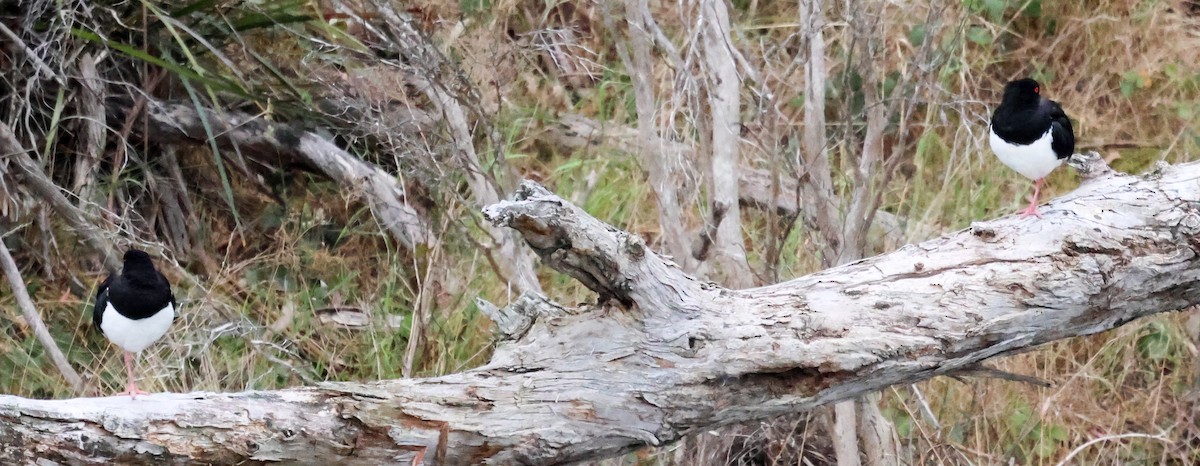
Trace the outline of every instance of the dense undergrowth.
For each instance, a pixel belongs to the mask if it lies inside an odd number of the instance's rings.
[[[92,190],[72,199],[102,212],[117,243],[151,248],[176,281],[186,271],[205,286],[177,289],[184,310],[171,335],[142,355],[139,384],[152,391],[269,389],[332,380],[371,380],[452,373],[488,360],[491,325],[475,308],[474,297],[505,304],[517,292],[501,278],[464,176],[443,158],[453,144],[444,127],[398,124],[394,111],[430,108],[404,76],[436,70],[379,66],[389,53],[372,41],[370,8],[309,1],[228,2],[211,0],[180,5],[149,1],[102,5],[38,2],[0,9],[0,17],[67,86],[56,84],[19,46],[3,38],[0,116],[26,140],[53,179],[69,190],[82,157],[77,62],[83,54],[104,54],[97,68],[110,94],[140,95],[246,112],[320,131],[361,157],[402,176],[437,237],[436,247],[408,250],[396,244],[344,187],[295,167],[241,168],[238,154],[215,156],[207,147],[165,148],[136,138],[136,122],[108,122],[102,154],[92,167]],[[869,244],[876,253],[1016,210],[1029,190],[1028,182],[999,164],[986,147],[986,123],[1005,80],[1033,75],[1073,118],[1082,150],[1098,150],[1119,170],[1140,172],[1157,163],[1200,159],[1200,6],[1192,1],[933,0],[882,6],[880,85],[892,99],[915,97],[920,104],[891,123],[886,144],[897,145],[900,119],[909,124],[897,174],[886,187],[883,210],[900,220]],[[1004,381],[939,379],[885,391],[884,407],[911,462],[927,464],[1055,464],[1092,439],[1124,435],[1089,445],[1070,460],[1082,464],[1200,463],[1196,328],[1187,312],[1132,323],[1113,332],[1059,343],[994,362],[998,368],[1053,381],[1051,389]],[[655,241],[660,233],[654,195],[636,156],[610,144],[574,146],[561,142],[557,122],[565,115],[582,115],[621,129],[637,126],[633,88],[616,49],[622,28],[606,25],[604,3],[429,1],[408,3],[405,12],[456,67],[439,79],[464,86],[481,164],[504,190],[518,177],[537,179],[598,218]],[[93,252],[49,212],[14,190],[2,198],[7,236],[43,317],[92,393],[110,394],[124,383],[118,353],[91,325],[91,294],[104,273]],[[742,95],[744,164],[790,174],[804,100],[796,4],[739,0],[732,3],[735,43],[745,59]],[[790,421],[698,435],[680,445],[640,453],[609,464],[796,464],[802,450],[812,462],[827,454],[793,430],[808,423]],[[5,288],[0,296],[0,392],[46,398],[74,396],[44,355]],[[862,82],[849,54],[845,4],[827,5],[829,48],[828,116],[835,164],[859,148]],[[801,224],[784,226],[761,210],[743,209],[744,238],[759,283],[819,270],[815,235]],[[705,109],[686,71],[660,65],[654,75],[668,137],[696,147]],[[649,8],[686,63],[691,52],[687,4],[660,3]],[[696,228],[707,215],[701,155],[681,170],[694,188],[684,200],[685,219]],[[548,296],[567,305],[594,299],[586,289],[549,269],[537,271]],[[1049,180],[1048,196],[1069,191],[1078,183],[1069,169],[1059,169]],[[169,197],[185,202],[186,229],[171,228]],[[924,42],[937,51],[927,63],[913,61]],[[918,70],[932,73],[929,86],[911,87]]]

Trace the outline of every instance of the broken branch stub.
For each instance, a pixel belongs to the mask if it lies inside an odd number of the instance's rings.
[[[501,308],[481,298],[475,298],[476,305],[496,326],[501,340],[517,340],[523,337],[539,317],[546,318],[552,318],[572,314],[571,310],[562,307],[550,301],[544,296],[531,292],[526,292],[511,304]]]
[[[1085,154],[1075,154],[1067,159],[1067,164],[1073,168],[1083,179],[1088,180],[1095,179],[1111,175],[1115,173],[1098,152],[1091,151]]]
[[[627,308],[636,303],[643,308],[663,297],[658,281],[665,281],[683,286],[697,286],[698,282],[685,274],[674,264],[649,251],[644,241],[635,234],[624,232],[594,218],[535,182],[525,180],[518,188],[512,201],[503,201],[483,209],[483,216],[497,226],[506,226],[519,231],[545,264],[576,279],[600,295],[601,304],[611,298]]]

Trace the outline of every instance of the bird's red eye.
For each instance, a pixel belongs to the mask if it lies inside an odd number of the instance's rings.
[[[1040,95],[1040,86],[1035,86],[1034,91],[1035,93],[1039,93]]]

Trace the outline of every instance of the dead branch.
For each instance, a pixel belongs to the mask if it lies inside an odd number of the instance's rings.
[[[736,291],[695,280],[647,248],[640,238],[605,224],[534,183],[523,183],[515,198],[484,209],[488,220],[517,230],[548,265],[581,281],[601,296],[597,305],[567,308],[529,294],[512,307],[482,307],[502,325],[505,337],[486,366],[440,378],[325,384],[316,387],[241,393],[156,394],[133,401],[123,397],[42,401],[0,396],[0,461],[22,463],[36,457],[79,464],[120,463],[288,461],[307,465],[355,461],[394,465],[423,455],[426,464],[557,464],[612,456],[646,445],[662,445],[701,429],[793,413],[936,376],[970,372],[982,361],[1065,338],[1105,331],[1143,316],[1185,308],[1200,299],[1200,162],[1161,169],[1146,177],[1101,172],[1072,193],[1044,206],[1045,219],[1001,218],[911,246],[776,285]]]
[[[64,86],[68,85],[65,78],[54,70],[42,60],[38,53],[32,49],[13,31],[3,24],[0,24],[0,34],[11,40],[15,47],[21,50],[35,66],[39,72],[44,74],[56,81],[59,85]]]
[[[80,157],[76,158],[71,189],[79,198],[81,208],[86,202],[94,202],[95,170],[99,163],[105,144],[106,114],[103,103],[105,91],[102,81],[96,69],[97,58],[86,53],[79,58],[79,91],[76,96],[82,118],[80,125],[82,129],[78,144]]]
[[[147,137],[160,144],[206,144],[209,138],[204,126],[205,120],[212,127],[217,145],[225,149],[237,148],[242,154],[259,158],[300,165],[321,174],[349,188],[369,206],[379,222],[402,245],[410,249],[419,244],[428,244],[429,234],[425,221],[407,201],[404,189],[395,176],[374,165],[352,155],[321,136],[285,124],[275,123],[238,112],[216,112],[187,104],[155,101],[147,98],[145,108]],[[106,100],[110,118],[123,119],[133,108],[134,102],[129,98],[113,97]]]
[[[69,385],[79,394],[83,387],[83,380],[67,359],[53,338],[33,303],[19,269],[6,246],[1,239],[8,234],[5,228],[0,227],[0,267],[7,278],[18,305],[28,325],[49,356],[52,362]]]
[[[801,148],[797,155],[797,165],[801,167],[797,177],[801,182],[801,197],[805,222],[816,229],[823,237],[824,241],[820,242],[823,263],[827,266],[836,265],[835,258],[839,255],[841,223],[838,215],[840,202],[834,188],[828,151],[828,138],[826,134],[825,99],[826,78],[823,0],[804,0],[799,3],[799,15],[804,28],[807,56],[804,66],[804,101],[803,105],[804,123]]]
[[[405,65],[393,63],[399,69],[414,67],[418,73],[409,73],[408,78],[435,107],[446,126],[455,151],[455,159],[466,178],[477,207],[489,205],[498,201],[504,189],[492,173],[484,169],[473,143],[472,126],[488,124],[481,118],[469,122],[467,109],[479,100],[472,83],[462,78],[454,64],[408,20],[401,17],[389,3],[375,3],[376,10],[384,20],[385,30],[376,37],[383,43],[391,43],[391,49],[404,58]],[[540,293],[542,289],[535,272],[535,263],[529,251],[521,246],[519,236],[509,231],[488,228],[487,233],[497,249],[501,271],[520,291]],[[496,165],[505,172],[509,170],[502,157],[497,157]],[[510,179],[515,176],[511,173],[503,173],[502,178]],[[477,117],[482,116],[482,110],[474,108]]]
[[[850,28],[858,63],[855,68],[861,73],[864,84],[861,88],[865,103],[864,108],[866,126],[861,149],[856,162],[850,171],[853,187],[844,203],[847,211],[841,223],[840,240],[833,248],[834,259],[825,258],[826,263],[841,264],[860,259],[866,255],[867,233],[885,185],[880,182],[885,178],[878,168],[883,162],[883,146],[884,132],[895,109],[895,102],[886,102],[881,94],[882,82],[877,66],[881,52],[882,14],[877,3],[850,10]],[[885,466],[898,464],[891,423],[884,417],[878,406],[880,396],[876,393],[857,400],[857,414],[852,400],[835,405],[836,437],[835,443],[838,466],[858,465],[860,458],[869,466]],[[855,433],[855,419],[858,425]]]
[[[47,177],[38,163],[31,158],[7,125],[0,122],[0,153],[7,154],[14,163],[17,175],[25,186],[40,199],[49,204],[62,219],[83,238],[94,251],[100,254],[105,265],[110,271],[120,270],[121,263],[113,243],[107,239],[102,228],[94,218],[71,203],[56,184]]]

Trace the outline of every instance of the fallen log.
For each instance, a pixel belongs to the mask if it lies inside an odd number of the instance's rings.
[[[695,280],[646,247],[642,239],[601,222],[533,182],[523,183],[514,198],[485,208],[488,220],[518,230],[546,264],[581,281],[600,296],[595,304],[566,308],[529,293],[507,307],[481,306],[500,323],[501,339],[491,360],[482,367],[441,377],[360,383],[327,383],[312,387],[237,393],[154,394],[140,398],[36,400],[0,395],[0,463],[26,463],[38,458],[78,464],[285,461],[300,464],[560,464],[613,456],[644,446],[670,443],[693,431],[791,413],[936,376],[976,372],[981,361],[1057,340],[1109,330],[1137,318],[1200,303],[1200,162],[1164,168],[1142,177],[1111,173],[1095,155],[1080,158],[1085,180],[1077,190],[1043,206],[1044,219],[1007,216],[898,250],[771,286],[735,291]]]

